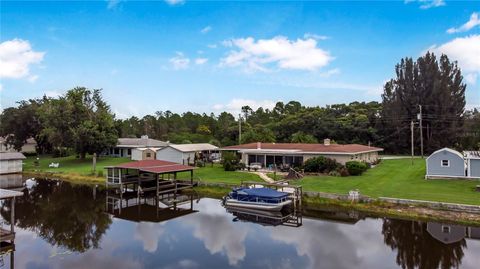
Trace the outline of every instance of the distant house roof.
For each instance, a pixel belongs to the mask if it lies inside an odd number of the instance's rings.
[[[26,159],[26,158],[22,153],[18,152],[0,152],[0,160],[19,160]]]
[[[480,151],[465,151],[463,152],[466,159],[480,159]]]
[[[218,150],[218,147],[215,146],[207,143],[199,143],[195,144],[171,144],[168,146],[182,152],[194,152],[203,151],[214,150]]]
[[[374,152],[383,151],[383,148],[373,147],[357,144],[327,144],[329,145],[321,144],[290,143],[259,143],[251,143],[239,145],[223,147],[221,150],[234,150],[247,153],[247,152],[254,153],[263,153],[267,152],[272,153],[312,153],[335,154],[354,154],[370,152]]]
[[[159,160],[142,160],[140,161],[135,161],[121,164],[113,166],[105,167],[106,168],[115,168],[134,169],[145,172],[157,174],[166,173],[186,171],[194,170],[194,167],[189,166],[167,161]]]
[[[144,147],[164,147],[170,144],[167,142],[162,141],[145,137],[141,137],[143,138],[119,138],[117,143],[117,147],[133,148]]]

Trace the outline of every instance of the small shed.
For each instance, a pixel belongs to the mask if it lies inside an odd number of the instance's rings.
[[[480,178],[480,151],[466,151],[464,152],[466,163],[467,161],[467,177],[474,178]]]
[[[450,225],[437,223],[433,223],[429,222],[427,225],[427,230],[430,235],[437,240],[445,244],[449,244],[458,242],[464,239],[467,235],[467,227],[458,225]]]
[[[134,160],[155,160],[156,158],[156,152],[161,148],[147,148],[143,147],[145,148],[140,148],[132,149],[131,154],[131,159]]]
[[[171,144],[157,151],[156,158],[157,160],[161,160],[168,161],[181,164],[193,164],[196,158],[203,160],[210,160],[218,157],[218,147],[207,143],[199,143],[197,144]]]
[[[459,152],[449,148],[443,148],[432,153],[426,160],[426,178],[461,178],[465,177],[466,171],[466,166],[464,156]]]
[[[0,174],[4,174],[21,173],[23,170],[22,163],[25,158],[26,160],[26,158],[22,153],[18,152],[0,152]]]

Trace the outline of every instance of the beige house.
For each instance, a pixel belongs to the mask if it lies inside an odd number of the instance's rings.
[[[322,156],[333,159],[342,164],[344,164],[349,161],[360,161],[372,163],[378,160],[378,153],[384,150],[381,148],[357,144],[331,144],[329,139],[325,139],[323,144],[284,143],[263,143],[259,142],[225,147],[220,150],[227,151],[235,151],[241,155],[241,161],[247,165],[255,164],[265,168],[270,168],[276,165],[289,165],[291,166],[300,165],[310,158],[315,157]]]
[[[161,148],[136,148],[131,150],[131,159],[134,160],[154,160],[156,159],[156,155],[157,151]]]
[[[26,141],[26,142],[22,147],[20,151],[20,152],[27,153],[35,153],[37,144],[34,138],[28,138]],[[18,152],[11,146],[6,144],[6,138],[4,137],[0,137],[0,152]]]

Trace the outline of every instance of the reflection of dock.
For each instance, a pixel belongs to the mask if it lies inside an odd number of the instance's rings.
[[[16,197],[23,196],[22,192],[15,191],[3,189],[0,189],[0,199],[3,203],[8,202],[10,203],[11,212],[10,217],[10,227],[4,227],[3,222],[0,228],[0,257],[3,262],[3,256],[10,253],[10,268],[14,268],[14,256],[15,246],[14,242],[15,238],[15,201]]]
[[[116,218],[137,222],[161,222],[169,220],[196,212],[193,208],[193,196],[181,195],[165,195],[157,197],[154,196],[139,198],[132,194],[126,195],[110,194],[107,191],[106,202],[107,200],[106,211],[111,214]]]
[[[338,223],[351,224],[355,224],[360,220],[365,219],[366,215],[358,211],[352,210],[346,210],[335,207],[325,207],[321,208],[314,208],[316,209],[309,208],[305,208],[304,213],[305,217],[324,220]]]

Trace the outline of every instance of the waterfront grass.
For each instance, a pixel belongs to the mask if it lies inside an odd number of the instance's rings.
[[[39,157],[39,167],[34,166],[35,156],[28,157],[24,162],[24,169],[25,173],[32,176],[49,177],[53,177],[76,182],[80,182],[85,181],[86,183],[99,182],[104,182],[105,179],[104,174],[105,174],[104,167],[132,161],[128,158],[108,157],[101,157],[97,158],[97,175],[95,176],[92,169],[92,156],[88,156],[84,159],[80,159],[73,156],[62,157],[54,158],[48,155],[43,155]],[[214,164],[199,168],[194,169],[194,180],[197,181],[215,183],[239,184],[243,181],[262,181],[259,176],[251,173],[235,171],[224,171],[223,167],[218,164]],[[190,179],[190,172],[178,173],[178,179]],[[49,163],[59,163],[59,168],[50,168]]]
[[[373,197],[388,197],[454,203],[480,205],[480,193],[475,191],[475,186],[480,182],[475,180],[445,179],[425,180],[425,159],[414,159],[413,166],[410,159],[394,159],[390,160],[384,160],[377,166],[367,171],[363,174],[359,176],[342,177],[322,176],[306,176],[302,179],[293,183],[302,185],[304,190],[322,192],[342,194],[346,194],[351,190],[358,189],[361,194]]]
[[[258,175],[252,173],[237,171],[225,171],[222,166],[218,164],[208,165],[204,167],[194,169],[194,180],[196,181],[210,183],[214,183],[239,184],[243,181],[247,181],[264,182]],[[187,172],[188,173],[179,173],[177,178],[189,178],[191,173]]]

